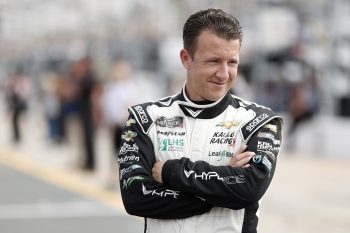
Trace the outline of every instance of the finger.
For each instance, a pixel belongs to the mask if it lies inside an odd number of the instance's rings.
[[[158,167],[159,167],[160,161],[156,161],[153,166],[152,170]]]
[[[247,164],[255,154],[254,152],[246,152],[237,156],[235,157],[237,158],[232,158],[229,163],[232,167],[241,167]]]
[[[240,168],[241,167],[249,163],[249,162],[252,157],[247,157],[243,159],[242,158],[239,162],[238,160],[237,164]]]
[[[152,176],[154,180],[160,183],[162,183],[161,171],[163,163],[164,162],[158,161],[154,164],[154,165],[152,169]]]
[[[154,167],[152,170],[152,174],[153,180],[154,178],[157,182],[158,178],[158,174],[156,169]]]
[[[245,151],[247,152],[241,153],[233,157],[236,161],[238,161],[245,158],[249,157],[253,157],[255,154],[256,153],[249,151]]]

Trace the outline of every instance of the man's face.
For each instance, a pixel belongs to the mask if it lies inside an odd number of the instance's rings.
[[[193,57],[191,57],[186,49],[181,49],[180,56],[183,64],[187,71],[186,95],[193,101],[204,101],[202,100],[216,101],[225,95],[232,87],[237,76],[237,71],[239,60],[240,44],[239,40],[228,40],[218,37],[210,31],[203,31],[197,39],[197,45]]]

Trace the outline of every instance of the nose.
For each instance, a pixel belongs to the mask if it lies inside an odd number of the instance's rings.
[[[224,63],[225,64],[221,64],[218,68],[217,73],[216,71],[216,76],[222,80],[227,80],[229,77],[229,69],[228,65]]]

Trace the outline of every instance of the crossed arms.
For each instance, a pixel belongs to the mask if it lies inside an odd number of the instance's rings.
[[[154,147],[151,140],[141,129],[137,123],[127,125],[124,130],[121,150],[118,156],[118,160],[120,167],[120,187],[125,209],[130,215],[160,219],[170,219],[185,218],[205,213],[215,206],[233,209],[241,209],[256,203],[263,195],[271,182],[275,169],[279,146],[272,149],[263,148],[264,143],[273,144],[281,141],[281,126],[279,120],[273,120],[268,123],[278,130],[273,131],[268,127],[262,127],[251,137],[246,146],[234,155],[226,166],[214,166],[204,161],[192,161],[186,157],[164,161],[156,161]],[[273,135],[270,138],[261,136],[265,134]],[[128,123],[134,119],[131,113]]]

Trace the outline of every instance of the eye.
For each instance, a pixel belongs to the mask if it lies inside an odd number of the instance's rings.
[[[208,61],[207,62],[207,63],[212,64],[217,64],[219,62],[216,60],[210,60]]]
[[[228,65],[231,66],[237,66],[238,65],[238,61],[236,60],[232,60],[228,62]]]
[[[206,62],[209,64],[215,64],[219,63],[219,60],[215,58],[211,58],[213,59],[208,59]]]

